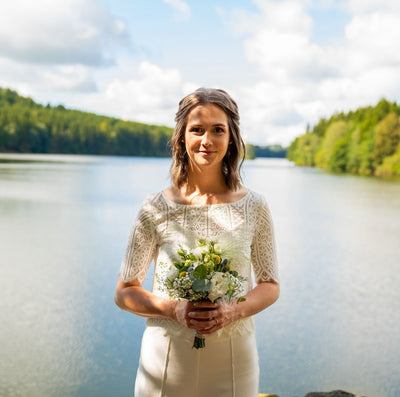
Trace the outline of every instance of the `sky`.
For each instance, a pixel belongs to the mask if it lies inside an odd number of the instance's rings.
[[[337,113],[375,104],[382,98],[398,102],[400,98],[400,0],[390,0],[146,0],[15,0],[0,2],[0,86],[10,88],[41,103],[68,107],[146,123],[173,126],[179,100],[199,87],[222,88],[229,92],[239,105],[242,134],[247,142],[260,145],[280,144],[286,146],[321,118]]]

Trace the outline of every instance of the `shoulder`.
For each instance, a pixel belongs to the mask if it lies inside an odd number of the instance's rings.
[[[261,194],[252,190],[248,189],[248,193],[247,194],[249,202],[256,207],[260,208],[263,207],[267,207],[267,201],[264,195]]]
[[[250,191],[249,189],[244,186],[241,185],[238,189],[233,191],[229,191],[226,198],[227,198],[227,202],[235,203],[245,198],[249,195]]]
[[[256,219],[256,223],[260,223],[262,219],[270,219],[272,215],[266,198],[265,196],[255,191],[249,190],[248,197],[248,202],[247,206],[249,213],[253,215]]]
[[[173,185],[170,185],[165,189],[161,192],[159,194],[162,199],[166,199],[170,202],[175,203],[180,203],[185,201],[185,199],[181,194],[180,190]]]
[[[165,210],[166,205],[162,192],[160,192],[156,193],[148,194],[143,201],[140,209],[140,213],[143,214],[147,214],[148,216],[152,215],[153,216],[156,214]]]

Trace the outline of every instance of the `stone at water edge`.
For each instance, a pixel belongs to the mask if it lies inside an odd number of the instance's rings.
[[[336,391],[326,392],[311,392],[305,395],[304,397],[359,397],[355,395],[355,394],[340,390],[334,390]]]
[[[311,392],[305,395],[304,397],[361,397],[363,396],[358,396],[352,393],[340,390],[334,390],[336,391],[324,392]],[[258,397],[279,397],[278,395],[274,394],[268,394],[260,393],[259,392]]]

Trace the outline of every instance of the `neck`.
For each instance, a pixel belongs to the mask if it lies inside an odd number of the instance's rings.
[[[205,169],[198,171],[191,169],[188,174],[188,178],[186,184],[183,185],[183,189],[186,194],[192,194],[196,193],[199,195],[225,193],[228,189],[221,169],[216,170],[214,169]]]

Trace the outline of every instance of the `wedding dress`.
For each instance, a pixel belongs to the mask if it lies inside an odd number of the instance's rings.
[[[194,248],[200,238],[218,243],[222,248],[225,258],[230,258],[233,269],[246,278],[244,289],[246,294],[252,287],[252,271],[257,281],[278,281],[277,263],[272,219],[265,198],[250,189],[240,200],[230,203],[203,205],[189,205],[176,203],[170,200],[161,192],[146,199],[133,226],[120,273],[121,279],[126,282],[136,279],[142,284],[153,260],[155,264],[152,292],[158,296],[169,298],[163,280],[177,256],[177,251],[180,247]],[[257,396],[258,390],[259,369],[253,318],[249,317],[234,322],[210,335],[206,335],[206,347],[198,350],[192,348],[195,331],[187,328],[175,321],[164,319],[147,319],[145,332],[143,336],[139,366],[135,387],[135,397],[217,397],[246,397]]]

